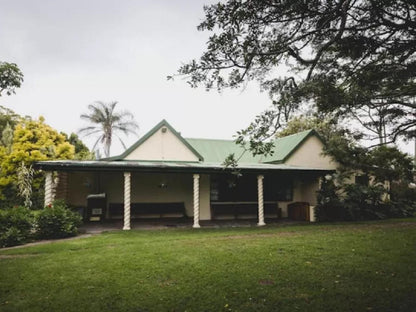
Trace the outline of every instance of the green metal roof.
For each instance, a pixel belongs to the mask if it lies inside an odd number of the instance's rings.
[[[308,130],[284,137],[276,139],[274,143],[273,155],[265,157],[264,155],[253,156],[251,152],[245,151],[243,147],[236,144],[234,140],[230,140],[183,138],[165,119],[160,122],[121,155],[102,159],[100,161],[120,161],[124,159],[139,146],[144,142],[163,126],[167,127],[199,160],[199,162],[216,163],[222,163],[230,154],[234,154],[235,158],[238,159],[240,164],[267,163],[283,163],[297,150],[308,137],[314,135],[320,139],[319,135],[313,130]]]
[[[234,141],[230,140],[201,139],[190,139],[186,138],[187,142],[204,157],[204,161],[209,162],[216,162],[220,163],[224,161],[229,154],[234,154],[237,160],[242,154],[240,161],[242,163],[261,163],[261,156],[254,157],[248,152],[244,153],[244,149],[239,145],[237,145]]]
[[[231,140],[194,139],[185,139],[193,148],[201,154],[206,162],[223,162],[228,155],[234,154],[236,159],[237,159],[241,156],[239,163],[282,163],[300,147],[305,140],[312,135],[315,135],[320,138],[314,130],[308,130],[299,133],[276,139],[274,143],[273,155],[265,157],[263,156],[253,156],[249,151],[245,152],[243,148]]]
[[[314,135],[320,139],[314,130],[309,130],[275,140],[274,154],[266,158],[262,156],[253,157],[249,151],[244,153],[244,149],[231,140],[193,139],[184,139],[164,120],[124,153],[119,156],[93,161],[60,160],[52,161],[43,161],[35,163],[36,169],[66,171],[98,171],[102,170],[109,171],[161,172],[197,172],[204,173],[221,172],[225,170],[232,170],[232,168],[225,168],[222,164],[228,155],[234,153],[237,159],[241,156],[238,167],[244,171],[263,173],[262,172],[278,171],[293,172],[332,172],[332,170],[317,168],[285,165],[284,162],[290,155],[296,151],[309,136]],[[123,160],[124,156],[131,152],[158,129],[163,125],[169,127],[171,131],[181,139],[199,158],[200,162],[174,161]]]

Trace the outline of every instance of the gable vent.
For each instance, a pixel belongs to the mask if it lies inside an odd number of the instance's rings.
[[[161,129],[162,133],[166,133],[167,132],[167,128],[166,127],[162,127]]]

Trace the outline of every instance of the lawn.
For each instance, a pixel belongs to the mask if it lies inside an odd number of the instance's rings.
[[[110,232],[90,237],[16,249],[0,251],[0,311],[416,311],[416,218],[411,219],[360,223],[289,226],[272,225],[264,228],[188,229],[125,231]]]

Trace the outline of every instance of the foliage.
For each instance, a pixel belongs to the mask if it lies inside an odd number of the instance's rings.
[[[318,192],[317,196],[317,200],[318,204],[315,209],[315,214],[316,220],[321,222],[326,221],[342,221],[347,219],[345,207],[339,195],[341,188],[335,183],[333,178],[331,175],[327,175],[322,181],[320,190]]]
[[[32,166],[26,167],[23,161],[17,171],[17,182],[19,193],[20,196],[24,199],[24,203],[25,207],[30,208],[31,208],[32,204],[31,198],[32,194],[32,188],[34,172]]]
[[[74,148],[70,143],[66,141],[65,136],[59,133],[48,125],[44,123],[44,118],[40,116],[39,120],[33,120],[25,119],[20,121],[15,127],[11,152],[4,146],[0,146],[0,199],[2,203],[12,200],[5,195],[13,196],[12,204],[21,203],[20,199],[17,198],[18,190],[16,186],[18,181],[17,176],[18,169],[23,161],[26,166],[30,166],[33,162],[37,161],[57,159],[73,159],[74,155]],[[42,192],[41,190],[43,183],[43,176],[36,172],[33,177],[33,197],[34,207],[37,208],[35,203],[39,203],[39,198]]]
[[[55,200],[52,205],[46,207],[37,214],[36,219],[37,234],[39,238],[43,239],[60,238],[75,236],[81,223],[81,219],[80,215],[75,212],[71,211],[67,206],[64,201],[58,200]]]
[[[365,186],[357,184],[349,184],[345,186],[345,193],[344,203],[347,214],[347,220],[362,220],[383,219],[391,216],[390,211],[392,207],[388,201],[384,201],[383,197],[386,191],[383,186],[378,184]]]
[[[262,143],[289,120],[292,115],[303,108],[317,110],[322,114],[330,113],[338,118],[359,121],[367,133],[374,134],[383,144],[394,141],[399,137],[411,138],[416,136],[416,105],[413,100],[416,93],[416,61],[414,50],[416,43],[416,25],[413,20],[416,13],[416,4],[411,0],[352,1],[348,0],[332,1],[323,0],[311,1],[296,0],[290,1],[249,1],[230,0],[205,6],[205,19],[198,25],[198,30],[211,32],[206,49],[199,60],[193,60],[179,68],[179,74],[187,76],[189,84],[193,87],[202,85],[209,89],[237,88],[252,80],[257,80],[263,89],[269,91],[274,106],[259,117],[247,128],[238,133],[242,141],[253,141],[254,154],[260,149],[267,153],[270,149]],[[287,77],[279,74],[287,72]]]
[[[416,191],[411,189],[406,185],[401,184],[402,187],[392,190],[390,199],[385,198],[387,190],[380,184],[361,185],[352,183],[339,186],[334,186],[336,184],[325,182],[318,193],[318,204],[315,213],[318,221],[347,221],[368,220],[414,216],[416,212]]]
[[[11,250],[0,250],[1,265],[0,270],[0,292],[2,296],[2,311],[203,311],[283,311],[334,311],[341,312],[352,311],[403,312],[413,311],[416,304],[415,289],[416,223],[414,219],[342,224],[269,225],[265,227],[219,228],[202,228],[197,231],[187,228],[128,231],[112,231],[77,240],[68,240]]]
[[[28,208],[17,206],[17,207],[6,209],[0,209],[0,247],[4,247],[17,245],[22,244],[26,242],[30,239],[32,235],[33,223],[34,222],[32,212]]]
[[[409,184],[414,186],[410,188],[407,182],[400,181],[398,182],[392,182],[391,187],[390,195],[392,206],[392,211],[391,213],[392,217],[397,217],[401,216],[410,217],[416,215],[416,191],[415,184]]]
[[[3,139],[3,134],[6,129],[6,128],[10,127],[13,132],[14,128],[18,122],[22,119],[24,119],[22,117],[6,107],[0,106],[0,134],[1,136],[0,145],[6,146],[11,145],[11,141],[10,138],[5,139],[4,137]],[[5,132],[9,135],[10,131],[9,130]],[[27,116],[26,119],[28,119]]]
[[[131,113],[126,111],[116,112],[115,109],[117,102],[106,103],[98,101],[88,106],[89,114],[82,114],[80,117],[93,125],[82,128],[79,133],[89,136],[90,135],[99,135],[93,147],[93,151],[99,143],[103,144],[105,157],[110,157],[110,150],[113,139],[113,135],[118,138],[123,146],[126,147],[118,134],[118,131],[126,135],[131,134],[135,134],[138,129],[138,126]]]
[[[413,160],[408,155],[401,152],[395,147],[381,146],[368,150],[354,146],[345,149],[345,162],[340,163],[337,173],[332,176],[327,176],[323,182],[318,195],[317,218],[322,221],[357,220],[362,220],[412,216],[416,211],[416,190],[411,187],[413,180]],[[358,175],[369,177],[369,184],[355,183],[350,178]],[[342,147],[334,148],[342,151]]]
[[[369,151],[367,155],[367,159],[364,160],[362,166],[362,170],[368,172],[368,174],[374,177],[377,182],[383,183],[387,181],[391,182],[396,181],[401,181],[405,183],[409,183],[413,181],[413,159],[409,156],[399,151],[397,147],[384,146],[380,146]]]
[[[6,126],[2,132],[1,141],[1,142],[4,146],[6,149],[7,153],[11,153],[13,140],[13,130],[9,123],[7,123]]]
[[[83,141],[79,138],[77,134],[73,133],[72,132],[69,136],[65,133],[61,132],[61,134],[65,136],[66,140],[72,145],[74,146],[75,150],[74,159],[79,160],[91,160],[95,159],[94,153],[90,151]]]
[[[23,74],[15,63],[0,62],[0,98],[4,92],[8,95],[14,94],[16,88],[20,88],[21,84],[23,81]]]

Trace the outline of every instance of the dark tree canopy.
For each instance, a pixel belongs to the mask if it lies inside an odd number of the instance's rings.
[[[186,76],[191,87],[204,86],[209,89],[237,88],[252,80],[257,80],[263,89],[268,91],[273,101],[273,107],[255,120],[248,128],[239,132],[240,138],[256,141],[269,137],[296,112],[306,106],[324,114],[329,113],[341,118],[358,120],[365,129],[382,143],[394,142],[399,137],[411,138],[416,136],[416,2],[412,0],[231,0],[205,7],[205,20],[197,27],[201,31],[212,31],[212,35],[208,40],[206,50],[198,60],[194,60],[182,66],[178,74]]]
[[[23,81],[23,74],[15,63],[0,62],[0,97],[4,93],[8,95],[14,94],[16,88],[20,88],[21,84]]]

